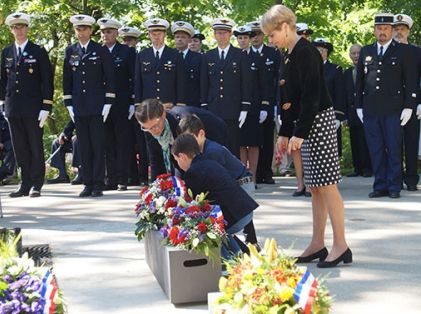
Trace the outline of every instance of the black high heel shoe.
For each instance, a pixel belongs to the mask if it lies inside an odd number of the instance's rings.
[[[325,246],[324,248],[323,248],[317,252],[303,257],[296,257],[297,260],[296,263],[308,263],[318,258],[320,262],[324,261],[328,255],[328,251]]]
[[[292,195],[294,197],[304,196],[306,193],[306,187],[303,188],[303,189],[299,191],[295,191]]]
[[[337,266],[340,262],[343,262],[345,264],[352,263],[353,259],[352,255],[352,251],[348,248],[346,249],[344,253],[342,253],[339,257],[332,261],[319,261],[321,262],[317,263],[317,267],[322,268],[329,268]]]

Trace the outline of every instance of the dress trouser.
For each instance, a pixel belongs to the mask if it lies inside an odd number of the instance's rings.
[[[352,126],[349,128],[350,132],[350,141],[351,145],[352,157],[354,169],[356,174],[362,174],[366,172],[372,172],[372,168],[365,135],[363,126]]]
[[[240,153],[239,134],[240,132],[238,120],[233,119],[235,120],[224,120],[227,126],[227,130],[228,136],[227,142],[228,148],[232,154],[238,158],[240,158]]]
[[[11,141],[6,141],[4,144],[3,142],[4,146],[2,153],[1,151],[2,157],[1,155],[2,160],[2,164],[0,167],[0,181],[4,179],[6,176],[11,175],[14,173],[16,162],[12,145]]]
[[[12,139],[13,147],[15,153],[17,164],[21,169],[21,189],[28,191],[33,187],[38,190],[41,190],[44,182],[45,170],[45,165],[43,141],[43,128],[39,128],[39,122],[37,117],[29,117],[25,118],[9,117],[8,120]]]
[[[105,167],[105,133],[103,119],[102,115],[94,115],[90,116],[76,116],[75,119],[76,131],[81,153],[81,158],[83,173],[83,181],[84,185],[95,190],[102,190],[104,185]]]
[[[373,190],[378,191],[399,192],[401,190],[402,174],[401,161],[402,139],[402,129],[400,125],[400,113],[396,113],[391,115],[381,116],[374,116],[364,115],[364,127],[375,179],[373,186]]]
[[[407,186],[416,186],[419,181],[419,177],[417,168],[418,156],[419,143],[420,129],[420,123],[415,114],[413,113],[410,119],[407,124],[403,127],[404,137],[404,168],[403,177],[404,181]]]
[[[118,184],[127,186],[128,180],[128,160],[129,144],[128,140],[129,128],[129,121],[127,118],[127,114],[114,114],[111,112],[106,121],[105,126],[106,141],[105,150],[106,162],[107,184],[114,185]]]
[[[50,165],[55,168],[58,169],[60,178],[66,178],[67,176],[66,168],[65,163],[65,154],[68,153],[72,153],[73,149],[72,148],[72,141],[70,140],[66,140],[63,145],[60,145],[59,140],[58,138],[53,141],[51,149],[51,153],[53,154],[56,150],[60,148],[59,152],[52,157]]]
[[[272,164],[274,149],[274,129],[275,125],[273,120],[269,115],[262,124],[263,130],[263,144],[259,150],[259,157],[257,169],[256,178],[262,179],[263,178],[272,178],[273,174],[272,168]]]

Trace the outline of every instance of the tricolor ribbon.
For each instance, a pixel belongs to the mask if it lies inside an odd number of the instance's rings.
[[[184,181],[179,178],[175,176],[172,176],[171,178],[173,183],[174,189],[174,194],[177,196],[184,196],[186,191],[186,190],[185,186]]]
[[[43,310],[43,314],[54,314],[55,309],[56,305],[54,302],[54,299],[57,292],[57,288],[56,281],[52,272],[48,269],[47,270],[42,279],[41,297],[46,300],[45,301],[45,302]]]
[[[312,304],[317,291],[317,287],[318,283],[317,281],[307,268],[306,271],[300,281],[297,285],[294,294],[294,298],[301,308],[305,314],[310,314],[311,312]]]

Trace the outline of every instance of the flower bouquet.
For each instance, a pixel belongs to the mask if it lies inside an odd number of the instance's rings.
[[[179,197],[177,203],[174,199],[170,199],[167,203],[167,218],[165,224],[161,229],[161,233],[164,239],[162,243],[198,253],[203,253],[208,257],[212,249],[220,247],[221,243],[224,239],[226,235],[225,228],[225,224],[221,208],[217,205],[210,205],[206,199],[206,194],[202,193],[193,198],[189,190],[190,202],[183,197]]]
[[[135,211],[140,220],[136,224],[136,228],[135,233],[138,239],[139,240],[143,239],[147,231],[158,230],[163,226],[166,216],[167,202],[170,198],[174,201],[174,197],[183,196],[185,193],[185,189],[184,182],[178,178],[173,176],[170,174],[164,174],[157,176],[156,180],[147,187],[143,188],[140,192],[140,200],[136,206]],[[171,202],[168,206],[172,206]]]
[[[250,255],[246,255],[226,265],[230,276],[220,278],[219,287],[222,294],[215,302],[216,309],[215,313],[273,314],[277,313],[294,314],[292,313],[319,314],[329,313],[331,298],[325,286],[320,282],[304,267],[298,267],[295,263],[295,259],[279,254],[275,240],[266,240],[263,251],[259,254],[254,246],[249,245]]]

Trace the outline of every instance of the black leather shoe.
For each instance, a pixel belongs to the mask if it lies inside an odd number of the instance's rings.
[[[104,191],[117,190],[118,187],[117,184],[106,184],[103,189]]]
[[[41,196],[40,189],[39,189],[32,187],[29,193],[29,197],[39,197]]]
[[[400,198],[400,192],[389,192],[389,197],[392,198]]]
[[[347,177],[358,177],[360,174],[356,172],[354,172],[352,173],[347,175]]]
[[[93,190],[91,194],[92,197],[101,197],[103,196],[103,192],[100,190]]]
[[[353,259],[351,250],[348,247],[347,250],[343,253],[336,259],[332,261],[319,261],[321,262],[317,263],[317,267],[322,268],[329,268],[337,266],[340,262],[344,262],[342,263],[347,264],[352,263]]]
[[[86,197],[91,196],[92,192],[92,188],[90,187],[85,186],[85,187],[81,193],[80,192],[79,197]]]
[[[47,183],[50,184],[66,183],[70,183],[70,181],[69,177],[58,177],[51,179],[47,180]]]
[[[120,191],[127,191],[127,186],[125,185],[120,185],[119,183],[117,190]]]
[[[320,262],[321,261],[324,261],[328,255],[328,251],[325,246],[324,248],[323,248],[317,252],[303,257],[296,257],[297,260],[296,263],[308,263],[318,258]]]
[[[18,189],[13,192],[12,191],[9,195],[9,197],[14,198],[18,197],[27,196],[29,195],[29,190],[26,190],[20,187]]]
[[[264,183],[267,184],[275,184],[275,182],[273,178],[271,177],[266,177],[268,178],[264,178]]]
[[[365,172],[361,175],[366,178],[371,177],[372,177],[372,172],[366,171],[368,172]]]
[[[371,198],[377,198],[382,197],[389,196],[389,193],[387,191],[383,191],[375,190],[373,192],[369,193],[368,197]]]
[[[306,192],[306,188],[304,187],[303,189],[299,191],[295,191],[292,195],[294,197],[305,196]]]
[[[417,186],[415,185],[407,185],[407,190],[410,191],[417,191]]]
[[[259,184],[263,184],[264,182],[263,178],[256,178],[256,183]]]
[[[83,184],[83,181],[81,177],[77,176],[74,180],[71,181],[71,185],[79,185]]]

